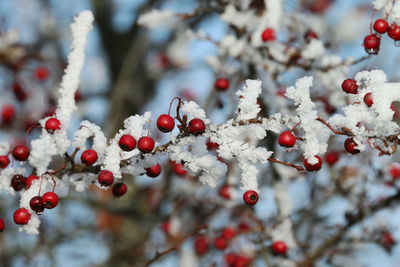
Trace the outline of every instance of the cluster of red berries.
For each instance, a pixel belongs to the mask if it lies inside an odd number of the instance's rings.
[[[387,33],[389,37],[395,41],[399,41],[400,39],[400,27],[397,23],[393,22],[389,27],[389,22],[385,19],[378,19],[373,23],[373,27],[372,26],[371,29],[371,33],[364,38],[363,45],[365,49],[368,54],[378,54],[380,49],[381,35]],[[372,28],[373,28],[373,30],[377,33],[372,33]]]

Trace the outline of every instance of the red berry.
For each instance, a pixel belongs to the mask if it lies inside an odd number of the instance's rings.
[[[394,23],[390,26],[390,27],[388,31],[388,33],[389,37],[396,41],[399,40],[400,40],[400,26]]]
[[[47,68],[45,67],[37,67],[35,71],[34,75],[37,80],[41,81],[45,80],[49,76],[49,72]]]
[[[132,151],[136,146],[136,140],[132,135],[128,134],[123,134],[125,135],[122,135],[119,141],[119,145],[122,150],[127,151]]]
[[[358,92],[358,87],[357,82],[353,79],[347,79],[343,81],[342,86],[343,91],[349,94],[357,94]]]
[[[276,241],[272,244],[271,248],[274,253],[279,254],[285,254],[287,250],[287,248],[286,244],[282,241]]]
[[[276,39],[275,33],[274,29],[270,28],[266,28],[262,33],[261,37],[264,42],[272,41]]]
[[[37,213],[40,214],[44,211],[45,205],[43,201],[42,197],[38,196],[34,196],[30,201],[30,208]]]
[[[203,255],[208,252],[209,248],[209,243],[207,238],[203,235],[198,235],[200,236],[197,236],[194,242],[195,250],[198,255]]]
[[[82,96],[80,92],[81,91],[75,91],[74,95],[74,99],[77,103],[78,102],[82,100]]]
[[[157,164],[155,165],[145,169],[146,171],[147,176],[154,178],[158,176],[161,172],[161,168],[160,164]]]
[[[246,222],[245,221],[241,221],[238,226],[239,231],[242,232],[246,232],[250,230],[251,229],[249,224]]]
[[[189,123],[189,131],[193,134],[197,136],[203,134],[205,131],[205,126],[204,121],[198,118],[193,118]]]
[[[81,156],[81,161],[87,166],[91,166],[97,161],[98,157],[98,155],[96,151],[92,149],[88,149],[84,151]]]
[[[224,250],[228,247],[228,243],[227,243],[226,239],[225,239],[222,237],[217,237],[214,241],[214,246],[219,250]]]
[[[370,91],[369,93],[365,94],[363,100],[365,104],[369,107],[371,107],[373,103],[372,94]]]
[[[326,161],[328,165],[332,166],[333,165],[338,161],[340,157],[340,153],[336,151],[330,151],[325,154],[325,161]]]
[[[375,34],[373,34],[366,36],[364,39],[363,44],[365,51],[369,54],[378,54],[380,49],[380,44],[381,38]]]
[[[224,258],[225,262],[229,265],[227,266],[235,266],[235,264],[237,259],[237,255],[236,255],[232,253],[229,253],[225,255]]]
[[[30,188],[30,185],[31,187],[33,181],[36,180],[40,179],[39,178],[39,177],[35,175],[31,175],[29,176],[28,176],[25,182],[26,189]]]
[[[312,39],[318,39],[318,37],[317,33],[311,30],[309,30],[305,33],[304,37],[307,42],[311,42]]]
[[[250,191],[246,191],[243,195],[243,198],[244,202],[248,205],[253,206],[258,202],[258,194],[257,192],[253,190],[248,190]]]
[[[24,90],[19,82],[14,82],[13,85],[13,90],[15,97],[16,95],[17,100],[21,102],[25,101],[27,97],[27,93]]]
[[[138,142],[138,148],[141,152],[146,153],[151,153],[155,146],[155,142],[154,142],[153,138],[146,136],[142,137],[141,137]]]
[[[57,194],[53,192],[45,192],[47,193],[43,194],[42,199],[44,203],[46,209],[52,209],[57,206],[59,200]]]
[[[294,146],[296,142],[296,138],[292,133],[291,131],[285,131],[281,133],[278,140],[280,146],[281,146],[289,148]]]
[[[219,196],[223,197],[221,198],[229,199],[231,198],[230,193],[230,186],[226,184],[224,185],[220,188],[218,194],[219,192]]]
[[[56,118],[50,118],[46,121],[45,125],[45,129],[50,133],[55,133],[53,132],[60,129],[61,122],[60,124],[60,121]]]
[[[112,192],[115,197],[120,197],[124,195],[127,191],[127,187],[125,183],[117,183],[113,185]]]
[[[400,178],[400,166],[396,165],[392,164],[389,170],[389,172],[393,180],[398,180],[396,179]]]
[[[1,115],[3,123],[4,124],[8,125],[12,123],[15,117],[15,109],[13,105],[9,104],[5,104],[2,108],[1,113]]]
[[[221,237],[226,238],[224,239],[230,240],[234,238],[236,234],[235,229],[232,227],[227,227],[225,228],[224,228],[221,234]]]
[[[209,138],[206,144],[207,146],[208,151],[209,150],[219,149],[217,148],[219,148],[219,144],[214,142],[211,142]]]
[[[180,176],[184,176],[188,173],[187,172],[184,168],[183,170],[183,165],[179,163],[174,162],[176,161],[171,161],[172,166],[174,173]]]
[[[28,158],[30,154],[30,151],[28,147],[24,145],[17,145],[13,150],[13,157],[17,160],[22,161],[26,161]]]
[[[3,232],[4,230],[4,226],[5,228],[4,222],[2,218],[0,218],[0,232]]]
[[[312,164],[308,163],[308,160],[306,159],[304,160],[304,164],[306,168],[307,171],[317,171],[321,169],[322,163],[322,159],[318,156],[314,156],[317,158],[318,162],[316,164]]]
[[[169,115],[165,114],[163,114],[159,116],[157,120],[157,126],[160,131],[165,133],[170,132],[174,129],[175,125],[174,119]]]
[[[388,231],[384,231],[382,234],[382,241],[383,245],[385,248],[389,248],[395,245],[396,243],[396,242],[392,234]]]
[[[166,234],[169,234],[171,225],[171,222],[169,221],[164,221],[161,226],[162,231]]]
[[[344,143],[344,147],[347,152],[351,154],[356,154],[360,152],[360,150],[356,149],[357,145],[356,143],[353,139],[353,138],[350,137],[346,139]]]
[[[16,210],[13,215],[14,222],[19,225],[26,225],[30,219],[30,215],[31,216],[28,210],[24,208],[20,208]]]
[[[381,34],[383,34],[387,32],[389,28],[389,26],[388,22],[384,19],[379,19],[374,22],[373,27],[375,31]]]
[[[10,161],[7,155],[4,155],[0,156],[0,168],[3,169],[5,168],[9,165]]]
[[[229,87],[229,80],[225,78],[218,78],[215,82],[214,87],[219,91],[227,91]]]
[[[15,176],[14,174],[11,180],[11,185],[15,191],[19,191],[25,188],[26,178],[22,175],[16,174]]]
[[[107,170],[104,170],[100,172],[98,176],[98,182],[99,182],[101,186],[109,186],[114,182],[114,178],[113,173]]]
[[[309,8],[311,12],[316,13],[324,13],[332,4],[333,0],[312,0],[310,4],[309,2]]]

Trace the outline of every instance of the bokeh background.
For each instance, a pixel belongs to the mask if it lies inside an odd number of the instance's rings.
[[[0,0],[0,23],[1,45],[5,47],[7,40],[26,48],[31,53],[40,53],[41,60],[28,60],[18,75],[30,97],[23,106],[15,100],[11,88],[16,74],[7,67],[0,67],[0,105],[11,102],[16,106],[21,123],[29,119],[36,120],[54,106],[57,87],[63,72],[71,41],[69,26],[74,16],[84,9],[93,10],[95,17],[95,26],[89,37],[86,60],[81,78],[79,109],[73,120],[71,133],[78,128],[80,120],[87,119],[101,125],[108,137],[112,136],[121,126],[125,117],[151,110],[154,123],[159,115],[168,111],[170,100],[175,96],[197,101],[202,106],[209,105],[210,99],[216,98],[208,116],[215,122],[223,122],[236,106],[233,98],[215,96],[213,92],[213,83],[217,75],[205,62],[206,57],[219,54],[217,47],[210,42],[180,38],[179,26],[171,28],[167,25],[150,30],[137,25],[138,14],[151,9],[171,9],[179,13],[190,13],[205,0],[67,0]],[[12,213],[17,205],[17,199],[8,195],[0,194],[0,213],[6,222],[6,231],[0,235],[0,266],[56,266],[60,267],[97,266],[133,266],[148,256],[145,252],[148,240],[160,240],[164,238],[159,226],[167,218],[170,208],[158,202],[156,210],[151,205],[156,197],[152,188],[160,184],[162,179],[152,181],[145,176],[126,180],[129,187],[127,195],[120,199],[113,199],[109,192],[101,192],[93,188],[86,192],[70,192],[69,197],[62,200],[58,208],[47,212],[43,217],[39,236],[33,236],[18,232],[18,227],[12,223]],[[366,54],[361,47],[362,39],[368,32],[372,8],[371,1],[359,0],[336,0],[328,10],[318,16],[328,22],[322,38],[333,47],[332,51],[344,57],[360,58]],[[362,63],[368,69],[383,68],[391,80],[400,80],[400,74],[397,70],[400,48],[394,47],[392,41],[387,38],[382,41],[382,54]],[[219,18],[218,10],[212,10],[186,22],[192,29],[201,30],[213,39],[218,41],[230,28]],[[396,253],[388,254],[383,250],[374,247],[359,254],[365,266],[397,266],[399,257]],[[262,216],[274,210],[270,192],[265,190],[256,211]],[[0,136],[1,140],[13,140],[24,137],[21,125],[11,128],[2,128]],[[32,74],[37,65],[45,65],[50,71],[50,78],[42,83],[35,82]],[[302,75],[302,71],[291,71],[282,77],[280,83],[289,86]],[[177,255],[171,254],[152,266],[178,266]],[[297,12],[302,1],[285,0],[285,13]],[[156,132],[153,122],[151,134],[161,144],[169,138]],[[336,210],[343,206],[338,202],[327,210]],[[171,170],[167,168],[162,173],[163,177],[170,175]],[[350,75],[364,66],[356,65]],[[400,236],[400,232],[394,228],[394,236]],[[39,133],[34,131],[31,138]]]

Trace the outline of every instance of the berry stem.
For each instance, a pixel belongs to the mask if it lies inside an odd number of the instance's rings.
[[[372,12],[370,24],[370,35],[374,34],[373,33],[373,19],[376,12],[376,10],[375,8],[373,12]]]
[[[168,115],[170,115],[171,108],[173,103],[175,99],[178,99],[179,100],[178,105],[182,104],[181,103],[181,98],[179,97],[175,97],[171,100],[168,112]]]
[[[39,125],[33,125],[29,127],[27,131],[25,137],[24,142],[25,146],[27,144],[27,140],[28,136],[32,129],[37,128],[44,128]]]
[[[385,19],[387,20],[392,11],[395,4],[395,1],[397,0],[393,0],[392,2],[392,6],[389,12],[387,13],[386,14]]]
[[[300,125],[301,121],[300,121],[289,131],[293,132],[295,128],[299,125]]]
[[[284,165],[295,168],[298,171],[302,171],[305,169],[302,166],[296,165],[295,164],[281,161],[274,158],[269,158],[268,161],[281,164]]]

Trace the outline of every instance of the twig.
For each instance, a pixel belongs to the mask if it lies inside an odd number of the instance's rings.
[[[281,161],[274,158],[270,158],[267,160],[275,163],[277,163],[291,167],[297,168],[295,169],[298,171],[302,171],[305,169],[302,166],[296,165],[295,164]]]
[[[195,230],[185,237],[183,238],[174,245],[167,249],[163,251],[159,252],[157,251],[154,257],[147,262],[146,263],[144,266],[146,267],[153,263],[159,259],[163,256],[172,252],[179,249],[180,247],[186,240],[200,232],[201,230],[209,228],[208,227],[208,225],[204,225],[197,227]]]

